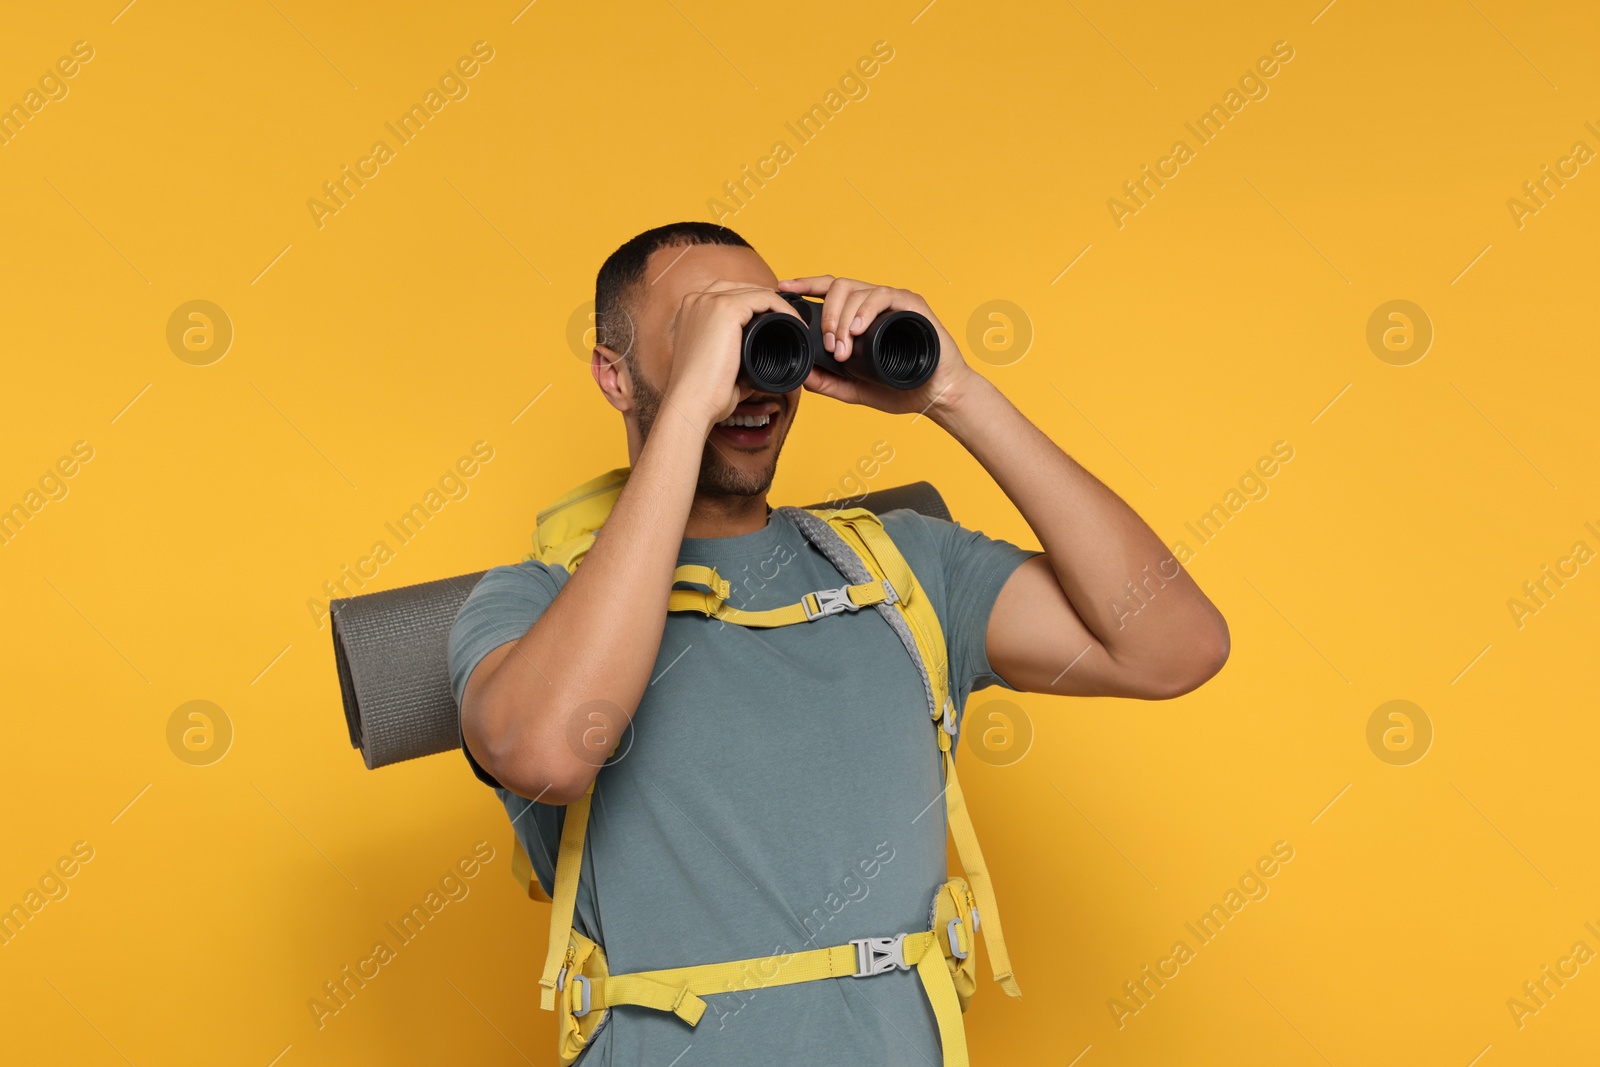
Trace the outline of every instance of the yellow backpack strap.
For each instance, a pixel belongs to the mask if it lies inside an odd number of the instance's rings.
[[[1021,997],[1020,988],[1014,976],[1005,942],[993,886],[958,780],[951,751],[949,734],[941,727],[938,731],[946,778],[946,803],[950,830],[977,905],[973,912],[974,930],[982,930],[994,980],[1000,983],[1007,996]]]
[[[738,990],[754,976],[763,988],[827,979],[863,977],[896,969],[915,970],[934,1014],[943,1050],[943,1067],[968,1067],[969,1062],[959,1000],[944,953],[945,930],[937,929],[881,938],[866,938],[835,946],[776,956],[593,978],[588,984],[586,1004],[580,1000],[579,1009],[584,1013],[621,1005],[637,1005],[675,1014],[693,1027],[699,1024],[706,1009],[704,996]]]
[[[511,872],[517,883],[531,899],[550,904],[551,898],[545,894],[539,882],[531,860],[513,824],[512,831],[512,849]]]
[[[552,901],[550,935],[545,963],[539,982],[541,989],[541,1009],[555,1010],[557,986],[569,944],[569,933],[573,927],[575,905],[594,784],[592,781],[583,797],[567,805],[564,823],[556,862],[554,890]]]
[[[860,558],[872,576],[888,580],[897,594],[893,602],[906,623],[914,643],[910,650],[924,675],[944,774],[948,824],[978,907],[973,926],[983,932],[994,980],[1000,982],[1007,996],[1021,996],[1009,958],[993,886],[957,777],[952,748],[956,713],[949,692],[949,673],[944,635],[934,605],[875,514],[866,509],[852,508],[835,511],[815,511],[807,513],[825,521]]]
[[[732,589],[712,567],[685,566],[675,569],[673,583],[703,584],[707,590],[671,590],[668,611],[692,610],[736,624],[755,627],[784,626],[875,605],[890,618],[902,620],[904,632],[896,628],[923,677],[943,765],[948,822],[977,905],[972,930],[983,931],[994,976],[1009,996],[1021,996],[1007,954],[991,881],[957,780],[951,747],[955,726],[944,635],[933,604],[876,516],[865,508],[813,512],[787,508],[796,523],[847,577],[864,578],[836,589],[811,592],[799,603],[765,611],[745,611],[726,605]],[[574,489],[540,516],[535,559],[573,571],[594,544],[595,533],[619,495],[629,473],[624,467]],[[570,961],[571,935],[594,782],[581,798],[568,805],[556,863],[549,946],[540,980],[542,1009],[553,1010]],[[947,1048],[947,1063],[966,1063],[955,992],[929,980],[935,957],[931,954],[919,964]],[[670,986],[651,974],[652,981],[619,982],[612,995],[655,1007]],[[856,558],[836,558],[835,546],[820,541],[815,525],[831,529]],[[685,1000],[681,984],[671,991],[671,1010],[699,1015]]]
[[[883,602],[892,595],[892,589],[879,579],[833,589],[817,590],[807,594],[797,603],[760,611],[749,611],[729,606],[727,601],[731,594],[730,584],[713,568],[685,564],[674,571],[673,584],[688,582],[707,586],[707,591],[674,589],[669,594],[668,611],[698,611],[709,617],[747,627],[772,628],[807,622],[845,610],[851,611]]]

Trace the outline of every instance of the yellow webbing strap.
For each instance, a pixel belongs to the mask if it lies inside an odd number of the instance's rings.
[[[899,610],[911,629],[934,689],[935,707],[941,710],[948,697],[948,666],[942,629],[935,610],[907,562],[884,530],[878,517],[867,509],[853,508],[835,512],[817,511],[811,512],[827,521],[848,545],[860,556],[871,573],[887,579],[897,592]]]
[[[728,593],[673,589],[669,595],[668,611],[697,611],[709,617],[753,628],[771,628],[806,622],[823,613],[815,593],[809,593],[799,602],[772,609],[749,611],[729,606],[726,602]],[[888,593],[881,581],[871,581],[844,587],[850,601],[858,608],[879,603],[887,599]]]
[[[1021,997],[1020,988],[1014,976],[1005,943],[993,887],[957,777],[948,735],[940,728],[938,732],[946,777],[946,802],[949,826],[977,907],[978,929],[984,939],[994,981],[1000,982],[1007,996]]]
[[[719,599],[726,600],[731,594],[731,586],[719,573],[715,568],[697,565],[680,565],[673,572],[672,584],[685,583],[693,583],[707,586]]]
[[[861,606],[881,602],[888,597],[880,579],[887,579],[896,592],[898,608],[910,628],[929,677],[938,711],[934,721],[945,776],[948,823],[975,899],[993,973],[1008,996],[1021,996],[1009,962],[991,882],[956,776],[949,736],[939,725],[948,702],[948,670],[942,629],[932,604],[903,557],[872,512],[860,508],[817,512],[859,555],[876,580],[847,587],[851,601]],[[594,782],[582,798],[568,805],[557,859],[549,945],[540,984],[542,1009],[555,1010],[557,981],[571,930]],[[607,978],[609,1004],[633,1003],[700,1018],[705,1006],[696,994],[722,991],[699,986],[704,974],[722,984],[753,960]],[[914,960],[937,1018],[948,1067],[965,1067],[967,1061],[958,1000],[941,953],[926,951],[933,934],[907,934],[903,947],[908,964]],[[727,584],[713,568],[687,566],[676,569],[673,580],[708,585],[710,593],[673,589],[668,610],[694,610],[746,626],[777,626],[806,621],[805,608],[799,604],[763,612],[745,612],[726,606]],[[786,984],[855,971],[854,946],[844,946],[850,957],[843,972],[833,954],[841,949],[814,950],[792,958],[769,984]],[[599,487],[583,487],[603,495],[620,491],[615,481],[595,480]]]
[[[583,797],[567,805],[564,824],[556,862],[556,873],[551,913],[551,929],[545,964],[539,983],[541,987],[541,1009],[554,1011],[557,977],[564,959],[574,915],[575,905],[594,784],[592,781]]]
[[[874,514],[865,509],[854,508],[836,512],[812,512],[827,520],[875,574],[887,577],[897,592],[897,606],[908,623],[929,674],[936,706],[935,729],[943,765],[948,825],[979,910],[979,929],[984,938],[993,975],[1008,996],[1021,997],[1020,988],[1013,974],[991,879],[956,774],[950,736],[942,727],[944,709],[949,705],[948,672],[942,629],[933,605],[903,557]]]
[[[945,1067],[968,1067],[968,1057],[961,1008],[950,971],[941,952],[931,948],[924,951],[916,966],[924,991],[934,1012],[939,1033]],[[939,931],[929,931],[929,937],[936,937]]]
[[[524,889],[531,899],[550,904],[551,898],[545,894],[539,882],[530,857],[513,825],[512,830],[512,849],[511,872],[518,885]]]
[[[554,1010],[557,978],[564,959],[568,933],[573,925],[576,896],[594,781],[583,797],[568,806],[556,863],[550,938],[541,979],[541,1008]],[[686,565],[675,569],[673,582],[689,582],[710,586],[711,592],[671,590],[668,610],[699,610],[712,617],[747,626],[780,626],[807,621],[805,602],[761,612],[748,612],[726,606],[725,600],[732,590],[714,568]],[[880,580],[846,587],[851,601],[862,607],[880,602],[889,595]],[[599,480],[607,493],[617,488],[611,483]],[[814,594],[806,595],[814,611],[818,609]]]
[[[854,943],[796,953],[781,962],[769,957],[610,976],[590,980],[590,1011],[620,1005],[636,1005],[674,1013],[692,1026],[697,1025],[705,1011],[703,996],[746,989],[753,976],[757,988],[856,975],[858,952]],[[967,1067],[968,1059],[959,1003],[939,939],[943,931],[921,931],[903,936],[900,948],[906,963],[915,967],[936,1018],[946,1067]],[[576,992],[562,1007],[573,1011]]]

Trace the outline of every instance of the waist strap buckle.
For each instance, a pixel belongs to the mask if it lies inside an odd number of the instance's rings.
[[[903,947],[904,933],[888,937],[873,937],[853,939],[850,943],[856,946],[857,956],[857,970],[853,977],[867,977],[895,970],[909,970],[910,966],[904,958]]]

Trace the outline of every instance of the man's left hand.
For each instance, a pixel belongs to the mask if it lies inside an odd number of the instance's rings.
[[[814,367],[803,384],[807,389],[847,403],[861,404],[894,414],[925,413],[952,402],[971,372],[955,342],[921,296],[906,290],[874,285],[853,279],[824,275],[781,280],[779,291],[823,298],[821,322],[825,352],[820,358],[843,362],[852,358],[855,339],[885,310],[904,310],[917,312],[931,321],[940,342],[939,364],[929,380],[914,390],[899,390],[876,383],[832,374]]]

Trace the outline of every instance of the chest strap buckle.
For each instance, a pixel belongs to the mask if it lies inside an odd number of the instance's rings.
[[[857,612],[864,604],[855,601],[850,595],[852,588],[868,591],[865,598],[867,604],[881,602],[874,591],[868,589],[870,582],[860,586],[844,586],[834,589],[823,589],[805,594],[800,603],[807,621],[844,612]],[[880,583],[883,589],[882,603],[893,604],[899,600],[891,583],[885,579]]]
[[[807,594],[800,600],[808,622],[818,618],[846,612],[857,612],[860,606],[850,599],[848,586],[835,589],[822,589]],[[812,604],[816,605],[815,611]]]

